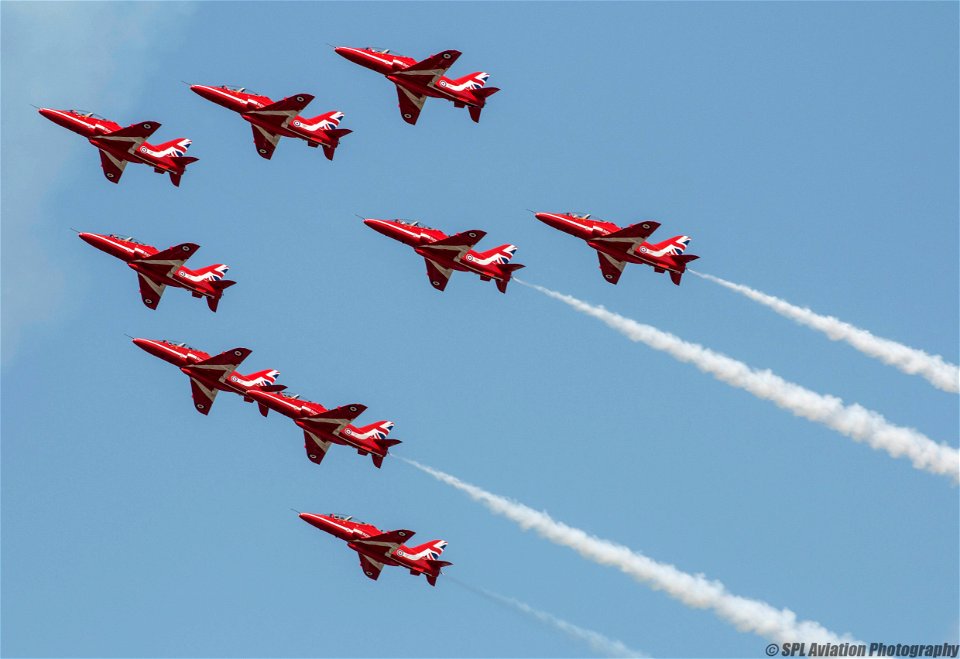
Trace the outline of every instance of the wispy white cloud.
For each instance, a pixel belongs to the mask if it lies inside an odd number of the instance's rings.
[[[856,404],[847,405],[837,397],[820,394],[785,380],[768,370],[756,370],[739,361],[668,333],[575,298],[540,286],[518,281],[522,284],[563,302],[576,310],[599,320],[629,339],[666,353],[681,361],[690,363],[719,380],[748,392],[759,398],[768,400],[798,416],[820,423],[858,442],[863,442],[896,458],[908,457],[916,468],[960,480],[960,451],[945,444],[935,442],[917,430],[892,424],[880,414]]]
[[[57,231],[69,227],[69,218],[48,218],[48,202],[64,167],[82,150],[90,151],[87,165],[95,172],[100,166],[91,146],[78,139],[68,139],[63,130],[41,118],[29,104],[87,109],[114,114],[117,120],[134,105],[151,71],[168,59],[168,52],[178,46],[184,22],[194,10],[192,4],[173,2],[0,2],[2,38],[3,115],[2,148],[3,167],[2,232],[3,365],[7,367],[24,335],[34,327],[52,321],[63,302],[63,291],[66,274],[49,254],[47,234],[55,222]]]
[[[742,632],[751,632],[777,642],[855,642],[850,636],[836,634],[814,621],[799,620],[794,612],[788,609],[777,609],[766,602],[734,595],[719,581],[709,580],[702,574],[689,574],[672,565],[658,562],[625,546],[593,536],[584,531],[557,521],[547,514],[465,482],[451,475],[408,459],[402,458],[407,463],[466,494],[492,512],[502,516],[554,543],[572,549],[585,558],[599,564],[616,568],[634,579],[666,594],[692,608],[712,610],[716,615]]]
[[[888,339],[878,337],[866,330],[858,328],[835,317],[818,314],[807,308],[798,306],[744,285],[734,283],[709,274],[689,271],[695,275],[743,295],[798,323],[822,332],[834,341],[843,341],[865,354],[897,368],[905,373],[919,375],[941,390],[955,393],[960,392],[960,368],[938,355],[933,355]]]

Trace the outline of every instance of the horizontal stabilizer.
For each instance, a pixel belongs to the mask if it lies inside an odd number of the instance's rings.
[[[485,99],[502,90],[496,87],[487,87],[473,90],[474,95],[479,97]]]
[[[351,129],[341,129],[337,128],[335,129],[331,129],[324,131],[325,134],[337,140],[353,132]]]
[[[697,255],[679,255],[673,257],[673,260],[684,266],[689,262],[697,259],[700,257]]]

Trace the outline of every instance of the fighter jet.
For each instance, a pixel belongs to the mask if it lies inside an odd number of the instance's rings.
[[[476,72],[455,80],[443,76],[462,53],[456,50],[446,50],[419,62],[412,58],[391,54],[387,49],[336,47],[335,52],[352,62],[380,73],[396,85],[401,115],[406,122],[412,125],[416,123],[427,97],[442,98],[453,102],[456,108],[467,107],[473,122],[479,122],[480,115],[488,97],[500,90],[494,87],[484,88],[489,74],[482,72]]]
[[[337,128],[344,115],[341,111],[333,111],[308,119],[298,115],[314,98],[311,94],[297,94],[275,102],[269,98],[241,87],[221,86],[191,85],[190,89],[204,98],[236,112],[252,125],[254,144],[260,156],[270,160],[281,137],[303,138],[309,147],[321,147],[327,159],[332,160],[340,139],[353,131]]]
[[[199,159],[184,155],[191,143],[190,139],[180,138],[154,146],[145,141],[161,126],[158,122],[149,121],[133,124],[125,128],[96,114],[74,110],[61,110],[40,108],[39,113],[53,122],[87,138],[89,142],[99,149],[102,169],[108,181],[118,183],[128,162],[141,163],[152,167],[156,173],[168,173],[173,184],[178,187],[187,165]]]
[[[223,278],[229,267],[224,264],[215,264],[196,270],[184,268],[182,264],[200,248],[197,244],[185,243],[160,251],[154,247],[140,242],[133,238],[110,234],[104,235],[80,232],[79,237],[89,244],[123,261],[137,273],[142,301],[149,309],[156,309],[166,287],[171,286],[188,290],[196,298],[206,298],[208,306],[215,313],[225,289],[237,283]]]
[[[349,424],[366,410],[366,406],[359,404],[347,405],[328,410],[318,403],[300,399],[298,395],[252,388],[245,393],[258,403],[261,414],[265,417],[271,409],[292,419],[304,431],[305,447],[308,458],[316,464],[320,464],[331,444],[345,445],[356,449],[359,455],[370,455],[376,468],[380,468],[389,448],[398,444],[401,440],[385,439],[394,425],[391,421],[380,421],[359,428]]]
[[[251,352],[248,348],[235,348],[214,356],[181,343],[140,338],[134,338],[133,343],[150,354],[175,365],[190,378],[193,399],[196,410],[202,414],[207,415],[219,391],[231,392],[241,395],[247,403],[253,401],[247,394],[252,388],[257,387],[263,390],[280,391],[286,386],[273,384],[280,373],[276,370],[263,370],[244,376],[235,370]]]
[[[424,257],[428,276],[432,286],[442,292],[454,270],[477,273],[483,281],[494,280],[499,291],[504,294],[513,273],[525,265],[508,263],[518,249],[514,245],[506,244],[484,252],[476,252],[470,249],[486,235],[482,230],[471,230],[448,236],[440,230],[427,227],[415,221],[372,219],[364,219],[365,224],[380,233],[411,246],[415,252]]]
[[[384,565],[399,566],[408,570],[412,576],[425,575],[430,586],[435,586],[442,568],[453,564],[438,559],[448,544],[442,540],[434,540],[412,548],[402,544],[413,536],[415,532],[404,529],[384,532],[372,525],[344,515],[300,513],[298,517],[313,526],[347,542],[347,546],[358,553],[361,567],[365,575],[371,579],[377,580]]]
[[[535,217],[550,226],[582,239],[598,253],[600,269],[606,281],[617,285],[626,263],[640,263],[652,266],[657,273],[669,272],[674,284],[679,285],[687,264],[699,256],[683,254],[691,239],[687,236],[681,235],[656,244],[651,244],[644,241],[661,225],[654,221],[644,221],[622,228],[610,222],[591,218],[589,214],[535,212]]]

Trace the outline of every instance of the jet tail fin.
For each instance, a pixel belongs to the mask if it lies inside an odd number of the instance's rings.
[[[488,97],[500,91],[500,89],[495,87],[490,87],[486,88],[474,89],[472,94],[477,98],[479,105],[471,105],[467,108],[471,118],[474,122],[479,123],[482,109],[483,108]]]
[[[500,266],[501,271],[505,274],[504,278],[496,280],[497,289],[502,293],[506,294],[507,285],[509,282],[512,275],[515,271],[525,267],[523,264],[504,264]]]
[[[402,443],[401,440],[395,439],[378,439],[374,441],[378,447],[382,450],[382,455],[374,453],[370,453],[373,462],[376,468],[381,468],[384,459],[389,452],[389,448],[398,444]]]
[[[206,298],[208,306],[212,312],[216,312],[220,300],[225,289],[236,284],[236,282],[231,280],[218,280],[209,282],[216,292],[215,296]]]
[[[347,129],[341,129],[337,128],[324,131],[325,134],[333,139],[332,145],[323,145],[323,151],[326,158],[332,162],[336,148],[339,146],[339,140],[346,135],[354,131]]]
[[[674,256],[674,261],[678,263],[680,271],[671,270],[670,275],[671,279],[675,285],[680,286],[682,275],[686,268],[686,264],[691,261],[698,259],[700,257],[696,255],[685,255]]]
[[[185,173],[186,166],[200,159],[199,158],[187,156],[171,156],[171,159],[174,163],[177,169],[174,171],[169,171],[171,181],[175,187],[179,187],[182,175]]]
[[[442,568],[453,564],[451,562],[445,561],[427,559],[426,563],[431,572],[425,573],[426,579],[431,586],[435,586],[438,577],[440,576]]]

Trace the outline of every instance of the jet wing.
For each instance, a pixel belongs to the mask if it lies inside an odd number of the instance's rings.
[[[468,230],[436,241],[428,244],[419,246],[420,253],[427,252],[453,260],[461,257],[481,240],[485,237],[486,233],[480,230]]]
[[[112,155],[100,149],[101,166],[105,176],[110,182],[118,183],[126,166],[128,161],[119,159]]]
[[[245,115],[252,115],[281,127],[286,127],[288,123],[296,117],[314,98],[311,94],[297,94],[254,110],[247,111]]]
[[[403,529],[386,532],[366,538],[358,540],[353,540],[354,544],[367,547],[379,551],[383,551],[386,556],[390,554],[415,535],[415,532]]]
[[[438,290],[443,291],[447,284],[452,273],[451,269],[444,267],[425,257],[425,261],[428,277],[432,286]]]
[[[214,388],[210,388],[196,379],[191,377],[190,379],[193,399],[196,410],[202,414],[207,415],[218,393],[218,389]]]
[[[427,96],[417,95],[401,86],[397,85],[400,112],[404,121],[412,125],[415,125]]]
[[[166,286],[166,285],[155,281],[149,277],[142,274],[138,273],[139,287],[143,303],[150,309],[155,310],[159,303]]]
[[[395,76],[413,81],[424,86],[434,86],[437,82],[461,55],[460,51],[452,50],[447,50],[427,58],[393,74]]]
[[[602,252],[597,251],[601,271],[605,279],[612,284],[617,284],[618,281],[627,262],[617,260]]]
[[[107,142],[123,146],[126,151],[132,151],[137,148],[161,126],[158,122],[146,121],[128,126],[104,135],[98,135],[92,139],[96,142]]]
[[[594,242],[614,246],[625,251],[632,251],[649,237],[660,225],[657,221],[644,221],[629,226],[609,234],[591,239]]]
[[[255,146],[260,156],[266,159],[270,159],[280,139],[280,135],[276,134],[254,124],[252,128]]]
[[[226,376],[234,372],[239,365],[253,352],[246,348],[236,348],[224,352],[203,361],[187,366],[183,370],[189,374],[193,373],[204,377],[210,380],[222,382]]]
[[[373,580],[377,580],[383,567],[383,564],[369,558],[358,552],[361,568],[366,576]]]
[[[342,429],[366,410],[366,406],[361,404],[351,404],[332,409],[310,417],[301,418],[301,421],[321,431],[334,435],[339,433]]]
[[[198,245],[191,243],[185,243],[168,248],[150,256],[135,260],[134,262],[143,266],[148,270],[162,277],[170,277],[199,249]]]
[[[306,456],[314,463],[320,465],[325,455],[331,444],[331,442],[322,439],[309,431],[305,430],[304,433]]]

